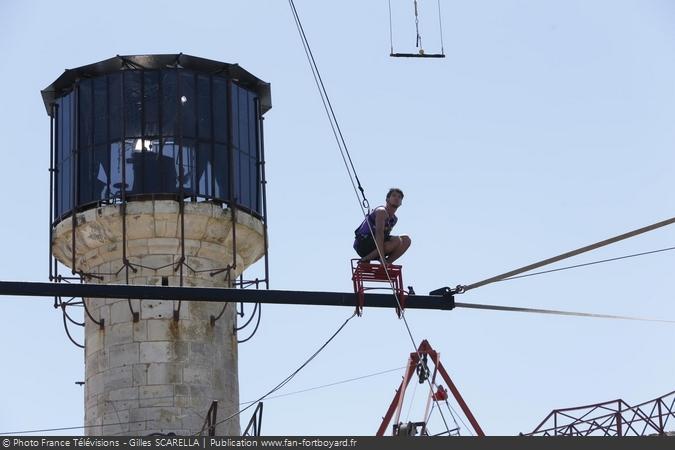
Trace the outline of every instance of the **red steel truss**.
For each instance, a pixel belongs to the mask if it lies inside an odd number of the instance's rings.
[[[664,435],[670,434],[666,430],[671,420],[675,420],[675,390],[660,397],[635,406],[631,406],[621,399],[583,406],[570,408],[553,410],[533,431],[522,435],[531,436],[631,436]]]

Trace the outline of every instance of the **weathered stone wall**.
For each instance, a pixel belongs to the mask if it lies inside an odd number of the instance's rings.
[[[143,435],[172,432],[181,435],[194,434],[200,430],[211,401],[218,400],[218,419],[222,420],[238,410],[237,344],[234,332],[236,311],[233,304],[227,304],[221,318],[211,325],[211,316],[219,316],[225,305],[210,303],[123,299],[85,299],[92,317],[105,323],[103,330],[88,318],[85,328],[85,422],[88,435]],[[180,218],[177,201],[142,201],[127,204],[127,257],[134,270],[125,268],[122,261],[122,219],[119,206],[108,206],[86,211],[76,216],[75,241],[75,270],[98,276],[88,281],[109,284],[130,284],[179,286],[180,278],[175,268],[180,260]],[[212,277],[210,272],[233,263],[231,212],[207,203],[187,203],[185,207],[185,259],[183,282],[185,286],[229,286],[224,272]],[[261,257],[264,251],[262,222],[239,211],[236,217],[237,273]],[[67,219],[56,226],[52,245],[55,254],[65,265],[72,266],[72,221]],[[219,435],[238,435],[240,431],[238,417],[217,426]],[[132,311],[138,313],[140,319],[134,323]],[[174,311],[179,311],[179,320],[174,320]]]

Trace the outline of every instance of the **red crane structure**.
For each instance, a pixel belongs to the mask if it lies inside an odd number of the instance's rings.
[[[660,397],[631,407],[625,400],[619,399],[589,405],[553,410],[531,433],[520,433],[524,436],[623,436],[672,435],[674,432],[667,432],[666,427],[671,420],[675,420],[675,390]]]
[[[410,354],[404,377],[388,409],[376,434],[383,437],[391,421],[395,417],[392,435],[428,435],[427,424],[430,413],[430,406],[432,401],[437,402],[443,401],[447,402],[449,392],[441,385],[436,385],[436,378],[439,373],[473,428],[476,436],[485,436],[483,431],[440,361],[440,354],[434,350],[426,339],[421,342],[416,352]],[[429,382],[432,389],[429,395],[424,420],[420,422],[401,423],[400,418],[405,391],[416,371],[420,379],[420,383]],[[430,372],[427,364],[428,358],[434,363],[434,370],[429,381]]]

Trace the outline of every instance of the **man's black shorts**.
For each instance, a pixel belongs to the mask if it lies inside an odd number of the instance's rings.
[[[354,244],[354,248],[359,256],[363,257],[367,255],[376,249],[375,243],[371,235],[361,237],[356,237]],[[385,236],[384,241],[386,242],[390,240],[391,236]]]

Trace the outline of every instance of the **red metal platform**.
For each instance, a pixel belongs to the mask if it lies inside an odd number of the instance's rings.
[[[375,263],[367,262],[363,262],[359,259],[352,259],[351,262],[354,291],[357,296],[356,314],[361,317],[365,301],[365,291],[372,289],[382,289],[393,288],[398,299],[398,303],[396,306],[397,317],[401,317],[402,311],[405,307],[406,293],[403,288],[402,269],[401,265]],[[388,283],[386,288],[380,287],[366,286],[366,283]]]

